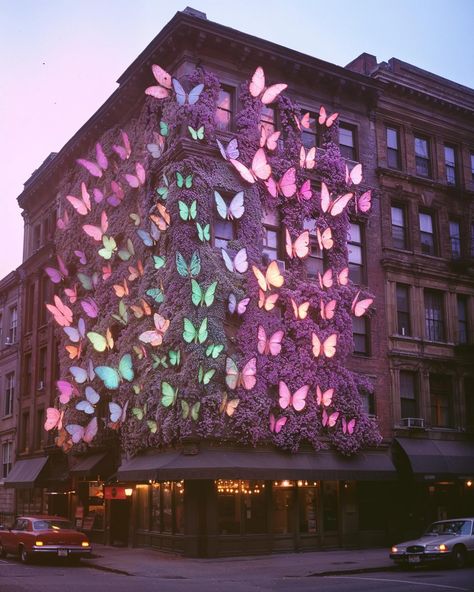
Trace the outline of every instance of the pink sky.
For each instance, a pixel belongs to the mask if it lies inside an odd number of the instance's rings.
[[[19,265],[22,258],[22,220],[16,199],[29,176],[52,151],[58,151],[116,88],[116,79],[177,11],[185,8],[185,2],[149,0],[83,0],[76,2],[69,0],[0,0],[0,61],[2,75],[0,79],[0,157],[3,164],[0,227],[0,278]],[[442,0],[400,0],[391,14],[395,7],[380,0],[366,0],[362,3],[346,0],[331,4],[318,0],[274,0],[269,11],[268,4],[247,0],[227,4],[216,0],[194,0],[193,7],[207,13],[209,19],[341,65],[364,51],[376,54],[380,62],[394,56],[466,85],[474,86],[472,57],[463,41],[471,38],[470,26],[474,20],[474,4],[469,0],[455,0],[448,11]]]

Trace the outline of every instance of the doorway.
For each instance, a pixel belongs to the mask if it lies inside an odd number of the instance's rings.
[[[115,499],[110,501],[110,541],[112,546],[128,546],[129,540],[129,531],[130,521],[131,503],[129,499],[123,500],[117,500]]]

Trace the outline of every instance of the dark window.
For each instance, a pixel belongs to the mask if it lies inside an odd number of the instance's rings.
[[[369,341],[368,322],[367,317],[364,316],[360,317],[353,317],[353,334],[354,350],[354,354],[365,355],[369,355]]]
[[[449,185],[456,185],[456,160],[455,149],[453,146],[445,144],[444,149],[445,162],[445,166],[446,180]]]
[[[273,530],[274,534],[288,534],[294,532],[294,519],[295,499],[296,489],[293,481],[287,482],[283,481],[281,486],[273,486],[272,492],[273,500],[273,514],[272,518]]]
[[[279,241],[280,233],[278,214],[276,211],[264,212],[262,223],[263,223],[263,239],[262,260],[264,265],[266,265],[273,260],[279,259],[280,249]]]
[[[318,523],[320,503],[319,500],[319,488],[317,487],[304,485],[298,487],[299,505],[299,533],[317,534],[320,530],[320,526]]]
[[[392,244],[394,248],[401,249],[407,249],[407,234],[406,230],[405,209],[399,206],[391,206],[391,222]]]
[[[3,348],[3,313],[0,312],[0,349]]]
[[[5,390],[4,411],[4,415],[8,416],[13,414],[14,401],[15,389],[15,376],[14,371],[5,375]]]
[[[353,161],[357,160],[356,137],[355,127],[345,124],[341,123],[339,127],[339,144],[341,155],[345,158]]]
[[[39,285],[40,293],[38,301],[38,305],[39,309],[38,312],[39,324],[40,326],[44,325],[47,321],[47,311],[45,303],[48,302],[52,299],[52,284],[47,276],[43,276],[40,281]]]
[[[397,311],[397,331],[399,335],[407,336],[411,335],[410,313],[409,290],[409,286],[402,284],[397,284],[396,287]]]
[[[471,176],[471,181],[474,181],[474,152],[471,152],[470,155]]]
[[[9,441],[2,444],[2,477],[5,478],[7,477],[11,469],[12,465],[12,460],[13,442]]]
[[[437,247],[435,237],[435,229],[433,215],[429,213],[423,212],[419,212],[420,239],[421,247],[421,253],[429,255],[437,255]]]
[[[32,355],[33,354],[29,353],[24,356],[23,371],[24,380],[24,384],[22,388],[22,396],[28,396],[31,394],[32,380]]]
[[[275,109],[264,105],[261,107],[260,118],[260,126],[264,127],[267,133],[273,133],[276,129],[276,122]]]
[[[461,257],[461,244],[460,229],[460,225],[458,221],[450,220],[449,223],[449,229],[450,239],[452,258],[457,259]]]
[[[34,306],[35,288],[35,283],[30,283],[27,288],[26,293],[26,313],[25,332],[31,332],[33,327]],[[46,309],[44,301],[41,306]]]
[[[33,231],[33,252],[39,249],[41,245],[41,223],[40,225],[39,223],[34,226]]]
[[[307,149],[317,146],[317,127],[316,122],[317,116],[313,113],[309,113],[309,127],[307,128],[301,127],[301,141],[303,146]]]
[[[375,397],[375,393],[364,390],[359,394],[361,395],[363,411],[368,415],[375,415],[376,413]]]
[[[430,388],[431,410],[431,421],[433,426],[442,427],[453,427],[453,408],[452,381],[451,377],[444,374],[430,374],[429,380]]]
[[[469,376],[464,378],[465,411],[465,424],[468,430],[473,431],[474,429],[474,377]]]
[[[47,365],[47,347],[42,347],[39,351],[39,363],[38,382],[39,380],[38,389],[44,388],[46,383]]]
[[[161,532],[161,487],[160,483],[153,483],[152,486],[151,509],[151,531]]]
[[[468,300],[467,296],[458,295],[457,299],[458,321],[458,343],[462,344],[466,344],[469,340],[468,327]]]
[[[213,243],[215,247],[227,249],[228,243],[236,238],[236,225],[232,220],[222,219],[215,206],[214,214],[213,233]],[[229,196],[221,193],[223,199],[229,206]]]
[[[425,177],[431,177],[430,155],[429,146],[429,142],[427,138],[419,137],[415,136],[415,150],[416,172],[417,175]]]
[[[363,257],[362,234],[362,228],[360,224],[350,223],[348,237],[348,256],[350,279],[356,284],[361,286],[364,282],[364,264]]]
[[[471,223],[471,228],[470,247],[470,253],[471,257],[474,257],[474,223]]]
[[[28,450],[29,440],[29,412],[23,412],[21,418],[21,423],[20,446],[20,450],[23,452]]]
[[[43,437],[44,431],[44,424],[45,420],[44,415],[44,410],[45,409],[41,408],[36,410],[36,422],[34,428],[35,432],[34,433],[34,449],[37,450],[41,448],[42,444]]]
[[[399,132],[397,128],[387,127],[386,130],[387,154],[387,164],[389,168],[397,169],[401,169],[400,146]]]
[[[425,290],[424,294],[425,306],[425,336],[428,341],[444,341],[444,318],[443,297],[442,293],[431,290]]]
[[[230,131],[232,127],[233,111],[233,100],[234,94],[232,89],[225,87],[219,91],[216,113],[216,128],[222,131]]]
[[[400,394],[401,418],[410,418],[419,417],[418,402],[417,375],[415,372],[402,370],[400,372]]]
[[[309,256],[305,259],[305,263],[307,278],[312,280],[318,278],[318,273],[323,274],[324,272],[324,265],[323,254],[319,246],[317,239],[315,221],[314,219],[305,219],[303,225],[305,230],[309,230],[310,236],[310,247]]]
[[[17,306],[12,306],[9,311],[10,321],[9,333],[8,338],[10,343],[16,343],[17,339],[18,321],[18,315]]]

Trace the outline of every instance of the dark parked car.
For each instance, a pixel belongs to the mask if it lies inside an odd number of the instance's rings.
[[[391,550],[390,556],[397,564],[406,565],[415,565],[424,564],[435,561],[442,561],[449,562],[452,566],[460,568],[464,566],[469,558],[474,556],[474,518],[461,518],[439,521],[431,524],[420,538],[394,545]]]
[[[75,559],[90,556],[91,552],[91,545],[85,534],[81,533],[74,529],[70,522],[64,518],[52,516],[34,515],[17,517],[12,529],[0,529],[0,556],[4,557],[8,554],[19,555],[21,562],[26,563],[34,557],[43,556],[51,556]]]

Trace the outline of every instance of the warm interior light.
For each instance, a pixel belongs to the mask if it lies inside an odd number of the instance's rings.
[[[88,541],[84,541],[81,543],[82,547],[89,547],[90,543]]]
[[[287,480],[283,480],[281,485],[284,487],[288,487],[290,486],[290,482]]]
[[[133,488],[125,488],[125,494],[127,497],[131,497],[133,493]]]
[[[43,546],[44,544],[44,542],[40,540],[36,540],[38,541],[35,541],[35,545],[38,546]]]
[[[473,481],[469,480],[466,482],[466,486],[468,487],[471,487],[472,486],[472,482]]]

